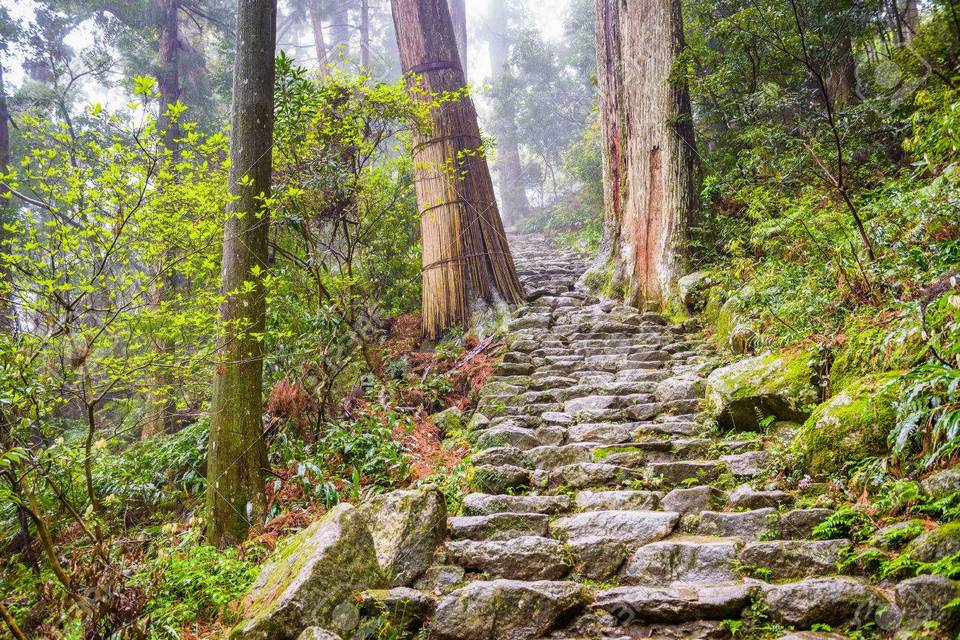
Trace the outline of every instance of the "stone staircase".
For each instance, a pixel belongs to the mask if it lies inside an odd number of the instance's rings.
[[[495,378],[485,388],[472,424],[475,472],[461,514],[448,518],[449,534],[433,566],[414,586],[437,601],[427,626],[431,638],[468,640],[546,638],[724,638],[739,624],[786,630],[833,627],[882,629],[893,602],[866,580],[837,574],[837,562],[851,544],[846,540],[811,540],[812,529],[832,513],[828,509],[794,509],[797,496],[771,481],[769,440],[710,432],[699,413],[710,352],[702,342],[653,313],[644,313],[589,295],[574,284],[588,265],[582,258],[551,246],[540,236],[512,237],[511,245],[529,301],[511,324],[508,350]],[[824,632],[802,634],[803,638],[832,637]]]

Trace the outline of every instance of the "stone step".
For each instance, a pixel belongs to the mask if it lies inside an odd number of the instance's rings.
[[[444,547],[449,561],[470,571],[476,571],[498,578],[526,580],[555,580],[563,578],[570,572],[572,565],[565,552],[563,543],[555,539],[537,536],[523,536],[505,540],[472,540],[448,541]]]
[[[709,483],[715,480],[728,469],[724,462],[717,460],[684,460],[671,462],[652,463],[648,466],[649,478],[658,480],[666,487],[674,487],[689,481],[695,481],[699,483]]]
[[[460,516],[448,518],[448,529],[453,540],[507,540],[523,536],[546,536],[549,519],[548,514],[526,513],[494,513],[496,514],[473,516]]]
[[[673,532],[680,518],[676,512],[650,511],[610,510],[608,511],[589,511],[563,516],[550,523],[549,528],[551,535],[564,540],[584,539],[613,541],[634,548],[663,539]]]
[[[532,495],[494,495],[483,493],[472,493],[465,496],[463,504],[463,510],[466,515],[489,515],[497,513],[526,513],[555,514],[569,511],[573,505],[570,497],[565,495],[544,496]]]
[[[612,488],[624,486],[633,481],[637,481],[643,478],[643,470],[609,464],[588,462],[586,463],[577,463],[555,468],[546,473],[545,484],[541,485],[554,490],[561,489],[572,490],[608,487]]]
[[[727,582],[739,579],[736,572],[738,555],[744,543],[738,538],[686,537],[672,537],[667,539],[642,546],[636,550],[621,572],[624,582],[630,584],[654,586],[678,582]]]
[[[823,541],[789,540],[756,542],[746,545],[740,553],[739,560],[745,571],[763,580],[784,580],[833,575],[837,573],[837,563],[851,547],[850,540],[829,540]]]
[[[740,617],[740,611],[749,605],[754,588],[743,583],[732,582],[723,584],[678,585],[673,587],[652,587],[634,586],[620,587],[598,592],[594,606],[613,615],[622,626],[646,623],[674,623],[695,620],[720,620]]]

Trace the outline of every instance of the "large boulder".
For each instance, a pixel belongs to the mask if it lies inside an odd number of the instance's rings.
[[[573,582],[493,580],[473,582],[441,600],[431,624],[431,637],[443,640],[524,640],[541,636],[559,622],[570,617],[590,601],[590,593],[585,588]]]
[[[722,428],[749,431],[759,430],[761,420],[771,416],[784,420],[802,421],[816,404],[818,397],[817,389],[814,383],[816,377],[814,356],[808,352],[795,355],[769,353],[742,359],[733,364],[714,370],[707,379],[706,400],[707,409],[714,415]]]
[[[898,393],[889,384],[898,374],[879,374],[868,376],[848,385],[846,389],[817,407],[804,424],[793,443],[793,449],[805,469],[813,475],[822,477],[837,473],[847,465],[869,456],[882,455],[888,450],[888,435],[895,423],[896,411],[893,406]]]
[[[337,631],[335,610],[341,606],[352,606],[356,594],[366,589],[385,586],[386,580],[378,563],[373,540],[362,512],[348,504],[340,504],[319,520],[281,545],[267,561],[243,602],[243,621],[233,629],[230,635],[231,640],[294,640],[306,627],[317,626]]]
[[[377,558],[391,586],[409,586],[431,565],[436,547],[443,541],[446,531],[446,509],[444,497],[438,490],[400,490],[377,496],[362,506],[373,536]]]

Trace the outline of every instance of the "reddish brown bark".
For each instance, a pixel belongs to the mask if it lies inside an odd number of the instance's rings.
[[[597,0],[596,27],[600,106],[605,192],[605,236],[601,262],[613,264],[612,291],[622,292],[626,301],[637,306],[662,307],[685,266],[687,233],[697,206],[694,141],[689,94],[685,85],[672,80],[674,63],[684,46],[680,0]]]

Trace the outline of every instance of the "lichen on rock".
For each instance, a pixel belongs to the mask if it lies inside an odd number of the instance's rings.
[[[243,620],[230,634],[231,640],[293,640],[306,628],[315,625],[337,631],[333,614],[339,605],[352,603],[355,594],[365,589],[385,586],[386,582],[377,561],[372,537],[361,511],[348,504],[341,504],[276,550],[264,566],[243,603]]]

